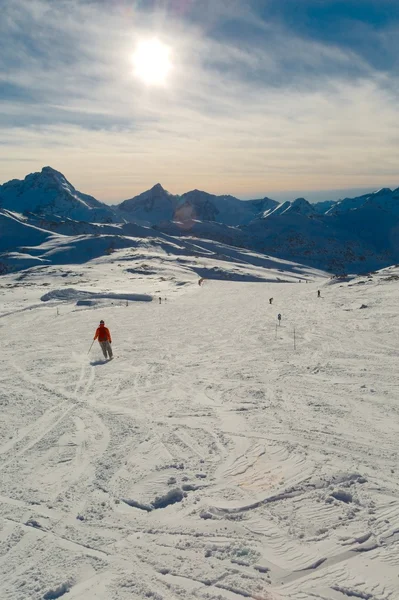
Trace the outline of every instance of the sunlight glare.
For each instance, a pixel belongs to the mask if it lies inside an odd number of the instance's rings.
[[[156,39],[152,39],[139,43],[133,57],[135,75],[145,83],[149,85],[160,85],[164,84],[171,68],[170,53],[170,48]]]

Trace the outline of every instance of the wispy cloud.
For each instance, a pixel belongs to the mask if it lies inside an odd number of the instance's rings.
[[[34,170],[48,163],[64,172],[76,186],[102,199],[121,200],[159,181],[174,193],[196,187],[219,193],[232,193],[248,197],[283,190],[343,188],[390,184],[397,175],[399,125],[397,107],[397,74],[376,69],[357,49],[296,34],[280,21],[263,18],[245,2],[215,2],[200,16],[197,3],[184,1],[153,2],[152,10],[143,10],[140,2],[72,0],[9,0],[0,26],[1,52],[0,180],[25,175],[28,158]],[[172,48],[174,67],[166,88],[147,88],[135,80],[132,73],[131,55],[138,40],[156,35]]]

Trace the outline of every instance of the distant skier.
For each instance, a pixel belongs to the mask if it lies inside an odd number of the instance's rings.
[[[160,296],[159,298],[159,304],[163,303],[162,302],[162,298]]]
[[[269,298],[269,304],[272,304],[273,300],[273,298]]]
[[[111,346],[112,341],[109,329],[105,325],[102,319],[99,326],[96,331],[95,335],[94,340],[98,339],[100,345],[105,358],[113,359],[113,354]]]
[[[282,319],[280,312],[278,315],[279,326],[281,323],[281,317]]]
[[[321,293],[320,290],[318,290],[317,295],[317,297],[321,297]]]

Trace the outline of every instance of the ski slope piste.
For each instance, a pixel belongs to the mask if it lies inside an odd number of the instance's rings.
[[[363,277],[334,280],[315,272],[293,277],[293,271],[277,273],[286,283],[277,282],[275,273],[254,282],[209,280],[198,286],[198,274],[175,262],[162,263],[163,277],[138,275],[122,284],[123,254],[77,267],[41,267],[0,277],[0,325],[2,346],[0,456],[0,599],[5,600],[141,600],[148,598],[158,600],[316,600],[399,600],[399,488],[398,471],[399,407],[398,403],[399,269],[394,267]],[[87,354],[100,319],[110,328],[115,361],[105,361],[97,341]]]

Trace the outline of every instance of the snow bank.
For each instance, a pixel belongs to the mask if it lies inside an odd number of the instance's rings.
[[[41,296],[41,300],[45,302],[53,300],[68,301],[77,301],[81,304],[89,300],[105,299],[120,300],[134,301],[151,302],[154,298],[151,296],[146,294],[124,293],[118,293],[100,292],[98,293],[81,290],[77,290],[73,288],[69,288],[62,290],[53,290]]]

